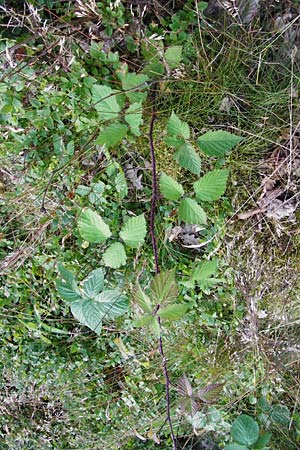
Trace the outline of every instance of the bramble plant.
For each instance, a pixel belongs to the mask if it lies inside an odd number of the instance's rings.
[[[152,115],[150,123],[149,140],[152,169],[152,194],[149,226],[156,273],[150,285],[149,294],[138,284],[133,298],[144,314],[135,318],[133,322],[135,326],[149,326],[158,340],[166,385],[166,411],[174,450],[177,446],[172,424],[170,401],[170,382],[162,338],[164,322],[181,320],[191,306],[187,303],[177,303],[178,290],[175,278],[175,269],[160,272],[157,239],[155,233],[155,215],[158,199],[158,185],[153,134],[155,115],[155,97],[152,101]],[[118,73],[122,84],[123,92],[104,85],[92,84],[92,103],[96,110],[100,121],[110,122],[101,132],[95,142],[104,146],[107,150],[121,142],[130,130],[136,137],[140,135],[139,127],[142,123],[143,103],[146,99],[146,92],[148,77],[142,74],[128,73],[125,66],[125,72]],[[61,267],[61,279],[57,285],[58,292],[64,300],[71,301],[70,308],[75,318],[81,323],[99,334],[103,320],[112,319],[127,311],[126,297],[114,291],[103,291],[104,274],[98,268],[83,282],[82,289],[78,288],[73,274]],[[225,169],[215,169],[205,174],[193,183],[196,200],[185,195],[185,190],[182,184],[164,173],[160,174],[159,189],[165,199],[178,204],[178,219],[186,224],[197,225],[207,225],[207,215],[202,206],[206,202],[216,201],[225,193],[229,170]],[[104,266],[117,270],[128,262],[125,247],[135,249],[143,244],[147,232],[145,214],[127,218],[119,233],[119,241],[111,243],[101,255]],[[167,135],[164,141],[175,149],[174,158],[180,167],[196,175],[201,175],[201,159],[190,140],[191,134],[188,125],[173,112],[167,123]],[[94,209],[86,208],[80,213],[77,223],[80,235],[87,242],[93,244],[102,244],[113,237],[108,222]],[[219,130],[207,132],[197,140],[197,146],[206,155],[217,158],[222,158],[236,145],[240,142],[241,138],[228,132]],[[214,279],[210,278],[217,270],[217,260],[203,262],[200,267],[196,267],[191,275],[191,282],[184,285],[192,288],[195,283],[215,283]],[[176,67],[181,58],[181,50],[177,48],[168,48],[163,56],[169,67]],[[203,395],[218,391],[222,384],[215,384],[207,387]],[[126,102],[132,102],[125,112],[124,117],[126,124],[121,121],[121,114]],[[121,200],[127,196],[126,180],[122,179],[123,193]],[[99,198],[106,187],[102,185],[98,191]]]

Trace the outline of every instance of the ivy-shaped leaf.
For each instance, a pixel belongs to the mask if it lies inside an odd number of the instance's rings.
[[[222,130],[216,131],[210,131],[199,137],[197,143],[200,148],[206,155],[218,157],[222,157],[241,141],[243,138]]]
[[[105,223],[99,214],[92,210],[87,208],[80,214],[78,221],[78,228],[82,238],[91,243],[102,243],[111,236],[111,232],[108,225]]]
[[[122,228],[120,232],[120,238],[124,241],[127,246],[132,248],[136,248],[143,243],[147,232],[146,225],[146,221],[143,213],[141,215],[128,219],[124,226]]]
[[[218,199],[225,193],[227,181],[229,173],[228,169],[218,169],[209,172],[198,180],[198,181],[194,183],[194,188],[196,196],[199,200],[206,201],[210,202]]]
[[[106,250],[103,255],[103,259],[104,263],[107,267],[109,267],[117,269],[126,264],[127,259],[124,247],[121,243],[117,242],[112,244],[106,249]]]
[[[207,219],[205,211],[202,208],[195,200],[189,198],[185,198],[181,200],[179,207],[179,219],[185,222],[185,223],[193,225],[194,224],[201,225],[206,224]]]

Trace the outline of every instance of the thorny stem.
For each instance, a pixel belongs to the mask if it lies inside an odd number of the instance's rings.
[[[155,214],[158,195],[157,184],[156,162],[154,145],[153,140],[153,129],[156,116],[155,103],[156,92],[154,89],[152,96],[152,111],[149,132],[149,142],[151,158],[152,178],[152,192],[150,216],[150,230],[155,266],[155,273],[157,274],[160,272],[158,255],[157,241],[155,231]],[[173,446],[173,450],[177,450],[177,446],[173,428],[170,410],[170,381],[168,372],[167,361],[164,351],[162,338],[160,335],[159,340],[159,350],[162,360],[163,371],[165,380],[165,390],[166,406],[167,420],[169,425],[171,438]],[[161,329],[161,321],[159,315],[156,315],[160,327]],[[157,312],[161,306],[157,305]]]
[[[157,242],[155,232],[155,214],[157,199],[157,185],[156,162],[155,153],[153,139],[153,132],[154,124],[156,116],[155,105],[155,98],[156,94],[153,90],[152,103],[152,111],[150,123],[149,134],[149,142],[151,158],[152,178],[152,196],[151,200],[150,221],[150,230],[155,266],[155,271],[157,275],[160,271],[159,266],[158,255]]]

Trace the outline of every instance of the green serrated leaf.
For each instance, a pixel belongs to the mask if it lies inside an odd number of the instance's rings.
[[[249,450],[249,447],[243,446],[244,445],[234,444],[230,444],[225,446],[224,450]]]
[[[89,273],[89,274],[82,283],[83,289],[87,297],[92,298],[93,298],[101,292],[104,286],[104,273],[102,269],[98,268]]]
[[[157,318],[152,316],[152,320],[149,322],[150,326],[154,334],[157,338],[160,338],[161,333],[160,332],[160,326],[158,322]]]
[[[82,297],[81,293],[77,286],[76,280],[72,272],[68,270],[63,266],[59,264],[58,268],[60,273],[61,279],[56,280],[56,288],[61,298],[66,301],[73,301],[80,300]]]
[[[209,172],[198,180],[198,181],[193,184],[196,196],[199,200],[206,201],[210,202],[218,199],[225,193],[227,181],[229,173],[229,170],[225,169],[220,170],[214,170]]]
[[[186,374],[184,373],[180,379],[178,381],[177,385],[178,393],[180,396],[187,397],[191,397],[193,394],[193,389],[191,384]]]
[[[185,222],[185,223],[193,225],[194,224],[201,225],[206,224],[207,220],[206,214],[204,210],[202,208],[195,200],[189,198],[185,198],[181,200],[179,207],[179,219]]]
[[[115,122],[109,125],[103,129],[97,138],[95,142],[95,144],[100,145],[104,145],[108,148],[113,147],[120,143],[125,136],[126,136],[128,129],[127,125],[120,123]]]
[[[99,214],[92,210],[87,208],[80,214],[78,221],[78,227],[80,234],[82,238],[91,243],[99,243],[103,242],[111,236],[111,233],[109,227],[103,220]]]
[[[128,192],[128,185],[125,176],[123,172],[119,172],[115,178],[115,185],[116,191],[120,194],[120,198],[123,199],[127,196]]]
[[[102,292],[95,297],[95,301],[96,301],[100,309],[103,316],[103,320],[109,320],[120,316],[127,312],[129,307],[129,303],[128,298],[117,289],[107,290]]]
[[[92,99],[93,105],[97,111],[99,116],[101,120],[112,120],[118,118],[119,114],[121,110],[121,107],[117,100],[117,95],[121,92],[111,89],[110,87],[103,85],[92,85]]]
[[[261,434],[258,439],[255,443],[252,448],[256,450],[264,450],[265,448],[269,443],[271,439],[272,435],[272,433],[263,433],[265,434]]]
[[[291,418],[291,413],[289,409],[286,405],[281,405],[279,404],[272,407],[269,417],[269,418],[273,423],[285,426],[288,426],[290,422]]]
[[[176,181],[176,180],[169,176],[164,173],[162,173],[160,177],[159,185],[160,189],[160,191],[165,198],[169,200],[173,200],[175,201],[179,199],[184,193],[184,191],[182,185]]]
[[[153,309],[153,307],[150,299],[144,292],[139,284],[138,284],[134,294],[134,299],[143,310],[145,312],[152,313]]]
[[[171,69],[178,67],[181,61],[182,57],[182,46],[172,46],[167,49],[164,54],[164,57],[168,65]]]
[[[211,402],[213,401],[219,396],[223,389],[224,383],[216,383],[214,384],[210,384],[207,386],[203,388],[198,391],[197,395],[199,399],[205,402]]]
[[[122,228],[120,232],[120,238],[124,241],[126,245],[132,248],[136,248],[143,243],[147,232],[146,223],[145,217],[143,213],[141,215],[128,219],[124,226]]]
[[[162,304],[166,302],[172,302],[178,295],[178,289],[177,284],[175,280],[175,269],[170,270],[161,272],[154,277],[151,283],[150,287],[153,300],[157,304]]]
[[[186,139],[190,139],[190,131],[189,127],[187,123],[180,120],[178,116],[172,110],[172,113],[168,121],[167,126],[167,131],[169,135],[174,136],[180,136]]]
[[[220,157],[223,156],[239,143],[243,138],[222,130],[216,131],[210,131],[201,136],[197,141],[198,145],[202,151],[206,154],[210,156]]]
[[[152,322],[154,317],[153,316],[152,314],[144,314],[146,315],[139,316],[135,318],[133,322],[136,327],[141,327],[150,324],[150,322]]]
[[[259,427],[256,421],[251,417],[242,413],[238,418],[235,419],[232,425],[231,430],[231,435],[234,441],[239,444],[249,446],[253,445],[258,439],[259,435]]]
[[[177,149],[178,149],[185,144],[185,142],[184,138],[179,137],[175,136],[167,136],[164,138],[164,142],[168,145],[176,148]]]
[[[127,259],[124,247],[121,243],[117,242],[112,244],[106,249],[106,250],[103,255],[103,259],[104,263],[107,267],[109,267],[117,269],[126,264]]]
[[[196,282],[202,283],[206,281],[213,275],[217,272],[218,266],[218,259],[214,259],[210,261],[205,261],[194,269],[191,277],[193,281],[198,281]]]
[[[191,144],[187,142],[186,141],[183,145],[178,148],[174,155],[175,160],[176,160],[181,167],[197,175],[201,174],[200,173],[201,167],[201,160],[199,156]]]
[[[124,93],[132,103],[136,102],[138,103],[144,101],[147,95],[147,94],[141,91],[149,86],[145,85],[148,80],[148,76],[143,74],[137,74],[133,72],[132,73],[120,74],[119,76],[121,80],[123,90],[128,91]]]
[[[178,320],[182,318],[185,314],[189,308],[189,305],[185,304],[178,304],[174,303],[163,308],[159,309],[158,314],[162,319],[169,320]]]
[[[91,191],[91,187],[83,185],[79,185],[79,187],[78,185],[75,192],[79,195],[82,196],[84,196],[88,195]]]
[[[105,185],[103,182],[99,181],[98,183],[93,184],[91,192],[89,194],[89,201],[94,204],[96,204],[100,203],[103,197],[102,196],[106,186]]]
[[[71,302],[71,311],[74,317],[83,325],[87,326],[98,334],[100,334],[102,326],[102,319],[103,315],[101,309],[98,304],[94,301],[90,299],[80,299],[82,300]]]
[[[142,118],[142,102],[137,103],[136,101],[135,103],[131,104],[127,110],[126,109],[125,120],[129,125],[132,132],[135,136],[140,136],[141,134],[140,130],[139,128],[143,121]]]
[[[148,75],[150,76],[148,77],[155,78],[160,77],[164,74],[165,70],[164,66],[160,61],[158,58],[154,58],[147,64],[146,64],[143,70],[144,73]]]

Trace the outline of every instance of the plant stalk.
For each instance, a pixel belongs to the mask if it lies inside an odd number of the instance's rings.
[[[156,162],[153,135],[154,124],[156,117],[155,103],[156,91],[152,90],[152,110],[149,131],[149,142],[151,158],[152,178],[152,191],[150,217],[150,230],[155,267],[155,273],[159,274],[160,270],[159,265],[157,242],[155,231],[155,215],[158,196],[157,181]],[[164,351],[162,338],[160,335],[159,340],[159,351],[161,356],[164,376],[165,380],[165,385],[166,411],[173,448],[173,450],[177,450],[176,438],[175,438],[171,416],[170,393],[170,381],[168,372],[167,361]],[[158,322],[161,330],[161,321],[159,315],[157,315]],[[160,305],[157,305],[157,311],[159,311]]]

